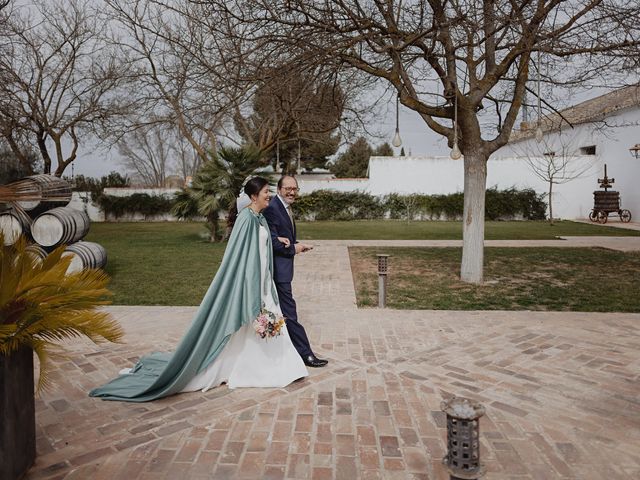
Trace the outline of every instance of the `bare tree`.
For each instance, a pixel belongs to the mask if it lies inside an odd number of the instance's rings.
[[[10,9],[6,8],[11,5],[11,0],[0,0],[0,39],[6,35],[5,28],[8,19],[10,15]]]
[[[526,162],[532,172],[539,178],[548,184],[549,223],[554,226],[553,205],[553,191],[554,185],[558,185],[565,184],[586,175],[594,166],[593,162],[585,162],[584,158],[576,156],[574,147],[569,143],[562,143],[556,147],[556,146],[544,140],[535,146],[536,151],[527,150],[524,156]]]
[[[625,0],[427,0],[418,2],[343,0],[312,2],[305,0],[199,0],[209,8],[209,16],[226,29],[243,49],[242,63],[281,62],[283,55],[300,64],[329,64],[337,68],[358,70],[391,86],[397,93],[403,105],[418,112],[429,128],[447,138],[450,147],[458,146],[464,156],[464,190],[462,280],[479,284],[483,277],[484,218],[487,163],[490,154],[506,144],[516,121],[530,77],[530,71],[539,72],[541,64],[556,65],[552,60],[558,60],[562,67],[549,72],[545,79],[575,85],[608,73],[615,67],[623,67],[624,59],[638,54],[640,17],[638,3]]]
[[[187,42],[180,38],[180,48],[192,58],[215,82],[215,92],[225,93],[221,106],[232,111],[233,124],[223,122],[219,136],[238,144],[246,143],[267,153],[277,144],[296,147],[295,142],[315,144],[315,151],[335,148],[338,136],[345,138],[368,131],[374,111],[370,99],[370,90],[374,83],[371,78],[356,71],[348,72],[329,64],[297,62],[296,55],[280,51],[276,52],[264,45],[265,50],[253,50],[254,55],[247,55],[245,48],[254,48],[243,42],[234,22],[228,22],[221,16],[212,11],[208,2],[188,0],[143,0],[148,7],[180,19],[185,24],[199,31],[198,42]],[[330,135],[336,129],[340,130],[339,134]],[[181,37],[173,36],[171,41]]]
[[[4,24],[5,33],[0,61],[0,134],[23,164],[28,165],[28,152],[21,146],[25,143],[34,147],[41,155],[45,173],[55,172],[59,177],[75,159],[78,148],[92,133],[107,125],[111,119],[126,110],[127,96],[116,94],[123,80],[123,70],[116,58],[103,42],[104,24],[84,3],[76,0],[56,0],[52,2],[36,2],[14,10]]]
[[[10,6],[11,0],[0,0],[0,34],[1,36],[4,32],[3,33],[2,28],[6,22],[9,16],[8,10],[6,7]]]
[[[202,159],[198,154],[198,153],[184,137],[177,132],[174,132],[171,138],[174,162],[172,166],[173,170],[185,179],[189,177],[193,178],[201,167],[202,163]],[[202,144],[201,139],[198,143]]]
[[[118,151],[122,158],[122,164],[130,170],[136,173],[146,186],[153,187],[164,187],[167,174],[171,167],[171,158],[173,151],[170,132],[161,126],[154,126],[135,130],[121,139],[118,143]]]
[[[216,152],[219,143],[218,139],[236,106],[243,96],[244,86],[232,83],[225,77],[220,49],[223,38],[213,36],[197,19],[200,15],[193,11],[198,6],[191,6],[187,1],[175,1],[170,8],[152,0],[104,0],[110,8],[106,15],[116,23],[118,35],[117,46],[132,68],[132,77],[135,83],[135,96],[142,107],[130,118],[125,131],[156,124],[162,124],[174,127],[189,144],[198,157],[198,164],[204,163]],[[184,12],[174,7],[183,6]]]
[[[202,164],[202,159],[198,153],[186,139],[175,129],[163,124],[158,124],[140,127],[123,136],[117,143],[118,151],[123,158],[123,165],[135,172],[147,185],[160,187],[164,186],[168,174],[176,173],[184,179],[195,176]],[[199,144],[203,143],[201,138],[196,138]]]

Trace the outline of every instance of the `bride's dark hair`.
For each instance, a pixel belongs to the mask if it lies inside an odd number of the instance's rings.
[[[262,189],[266,185],[268,185],[268,180],[262,177],[257,176],[252,178],[245,184],[244,189],[245,194],[250,198],[254,195],[257,195]]]

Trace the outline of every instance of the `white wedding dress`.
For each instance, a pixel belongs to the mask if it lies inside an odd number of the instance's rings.
[[[287,329],[283,329],[281,335],[267,339],[262,339],[256,334],[251,321],[233,334],[220,354],[208,367],[193,378],[182,391],[186,392],[200,390],[205,391],[226,382],[229,388],[248,387],[283,387],[300,378],[307,376],[308,372],[300,356],[291,342]],[[270,274],[267,263],[267,251],[269,231],[261,225],[259,231],[261,271],[261,285],[270,285],[262,280]],[[281,316],[281,310],[272,296],[271,287],[261,292],[264,308]]]

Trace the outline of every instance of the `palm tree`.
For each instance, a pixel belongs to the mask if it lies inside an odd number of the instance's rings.
[[[217,174],[214,168],[214,161],[210,160],[202,165],[200,169],[194,177],[191,186],[186,187],[176,194],[174,206],[171,212],[179,218],[188,219],[201,215],[206,218],[206,224],[210,234],[210,241],[215,242],[221,239],[219,224],[219,214],[223,207],[218,194],[219,188],[217,178]]]
[[[235,222],[237,215],[236,199],[246,179],[255,173],[258,168],[265,164],[261,150],[246,146],[240,148],[224,147],[218,150],[217,154],[204,164],[196,174],[190,187],[187,187],[177,194],[176,201],[172,213],[180,218],[192,218],[195,211],[206,217],[212,242],[228,238]],[[220,234],[219,221],[219,216],[222,211],[227,211],[227,228],[224,236]]]
[[[220,190],[219,194],[222,203],[227,205],[228,212],[225,239],[228,239],[236,219],[238,213],[236,200],[242,189],[247,178],[255,174],[257,169],[263,166],[268,160],[263,158],[263,153],[254,147],[245,146],[241,148],[223,148],[219,150],[215,160]]]
[[[40,363],[39,390],[49,386],[48,371],[48,357],[59,349],[57,342],[70,338],[84,335],[96,343],[104,340],[114,342],[121,340],[123,332],[118,323],[106,312],[98,311],[97,307],[110,303],[107,298],[110,294],[106,287],[108,276],[100,270],[85,270],[74,273],[66,273],[72,257],[62,257],[65,247],[61,246],[52,252],[43,260],[35,259],[26,248],[26,241],[23,236],[13,247],[0,248],[0,355],[8,356],[24,347],[30,348],[37,354]],[[4,244],[0,232],[0,245]]]

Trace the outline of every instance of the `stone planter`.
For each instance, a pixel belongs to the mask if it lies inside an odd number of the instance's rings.
[[[7,357],[0,355],[0,450],[2,457],[0,464],[0,479],[14,480],[22,477],[33,464],[36,456],[35,441],[35,413],[33,351],[28,348],[23,348],[17,352]]]

